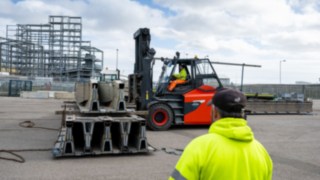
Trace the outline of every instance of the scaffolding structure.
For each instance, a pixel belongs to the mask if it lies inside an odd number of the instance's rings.
[[[39,76],[44,75],[44,52],[43,47],[37,44],[32,43],[24,41],[21,41],[5,38],[0,37],[0,66],[1,72],[8,72],[13,75],[33,76],[35,74],[39,74]]]
[[[0,72],[8,72],[11,74],[33,77],[53,77],[60,80],[75,80],[89,78],[100,72],[103,66],[103,51],[97,48],[91,46],[91,41],[82,41],[82,21],[81,17],[60,16],[49,16],[49,20],[48,24],[27,24],[7,25],[6,38],[0,37]],[[92,65],[90,73],[88,75],[88,57],[91,57]]]

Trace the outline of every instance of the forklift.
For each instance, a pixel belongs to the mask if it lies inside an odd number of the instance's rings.
[[[212,98],[216,92],[217,89],[222,87],[220,80],[209,59],[189,58],[180,58],[179,52],[177,52],[173,59],[165,58],[155,58],[154,56],[156,52],[150,45],[151,37],[149,28],[140,28],[134,33],[135,45],[135,57],[134,74],[129,75],[129,88],[128,101],[135,104],[136,111],[147,111],[147,118],[146,116],[147,127],[152,130],[161,131],[167,130],[173,125],[208,125],[212,123],[211,106],[207,106],[207,104]],[[183,65],[187,72],[187,78],[185,83],[177,85],[173,91],[169,91],[168,87],[171,81],[171,77],[179,71],[179,65]],[[157,84],[153,88],[153,68],[156,60],[160,60],[163,64],[161,74]]]

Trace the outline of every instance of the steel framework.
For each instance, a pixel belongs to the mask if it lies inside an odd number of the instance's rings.
[[[69,80],[85,78],[90,78],[103,68],[103,51],[97,48],[91,46],[91,41],[82,41],[82,21],[81,17],[60,16],[49,16],[49,20],[48,24],[27,24],[7,25],[6,38],[0,37],[0,72],[8,72],[11,74],[35,77],[53,77],[62,80]],[[91,71],[89,75],[82,71],[88,71],[88,67],[84,68],[84,64],[88,65],[88,58],[89,56],[93,58],[91,63],[92,67],[90,67]]]

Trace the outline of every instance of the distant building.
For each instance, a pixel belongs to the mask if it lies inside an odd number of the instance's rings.
[[[299,85],[304,84],[312,84],[312,83],[304,81],[296,81],[295,84],[301,84]]]

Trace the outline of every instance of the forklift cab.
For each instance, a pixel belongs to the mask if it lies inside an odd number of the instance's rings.
[[[174,59],[170,60],[165,60],[162,68],[162,72],[159,79],[157,86],[155,95],[176,94],[183,94],[187,92],[200,87],[205,84],[211,86],[216,87],[220,87],[221,83],[209,60],[210,59]],[[187,78],[185,83],[177,85],[175,89],[171,92],[168,91],[167,88],[170,83],[171,77],[175,74],[179,73],[179,65],[183,65],[187,72]]]

